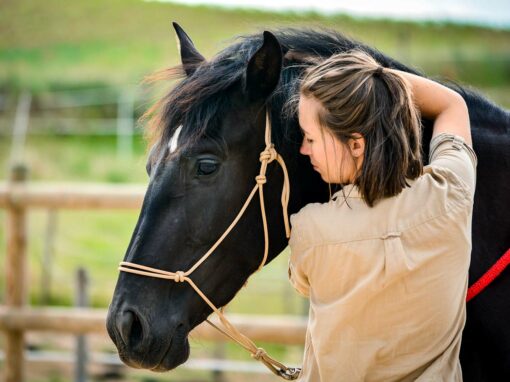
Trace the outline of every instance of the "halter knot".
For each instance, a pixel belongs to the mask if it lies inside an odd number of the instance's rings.
[[[263,184],[265,184],[267,181],[267,179],[265,175],[259,175],[255,177],[256,183],[260,185]]]
[[[176,282],[184,282],[185,280],[185,275],[183,271],[178,271],[174,273],[176,274],[175,275],[174,280]]]
[[[257,348],[257,350],[256,352],[251,354],[252,358],[258,361],[263,357],[267,355],[267,352],[262,348]]]
[[[259,158],[260,162],[267,161],[268,163],[273,161],[277,158],[278,154],[275,149],[273,144],[269,145],[271,146],[266,147],[264,151],[261,152]]]

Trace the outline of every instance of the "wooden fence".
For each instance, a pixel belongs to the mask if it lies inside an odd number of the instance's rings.
[[[7,246],[4,277],[6,284],[4,305],[0,307],[0,330],[4,332],[6,340],[5,355],[5,382],[20,382],[24,380],[24,332],[29,331],[49,331],[80,334],[93,333],[106,333],[105,322],[106,313],[105,309],[33,307],[27,306],[27,267],[26,252],[28,236],[27,231],[27,214],[30,209],[38,208],[51,209],[139,209],[143,199],[144,187],[127,185],[75,184],[31,184],[25,181],[27,172],[23,166],[18,166],[12,171],[10,181],[0,184],[0,207],[6,210]],[[271,342],[283,344],[303,344],[306,330],[306,318],[290,316],[265,316],[229,315],[233,323],[244,333],[255,341]],[[203,323],[193,331],[193,338],[216,341],[225,341],[223,335]]]
[[[15,106],[12,97],[0,97],[0,136],[12,136],[11,156],[11,163],[23,148],[28,135],[44,135],[53,134],[98,136],[111,135],[117,137],[117,154],[119,158],[130,159],[133,154],[133,139],[135,135],[143,133],[140,129],[136,129],[137,104],[150,102],[153,97],[148,90],[141,87],[124,87],[120,88],[104,88],[45,92],[34,95],[27,91],[22,92],[19,96]],[[91,107],[103,109],[107,107],[115,112],[110,111],[100,117],[84,116],[79,112]],[[11,123],[11,109],[15,111],[12,132],[8,127]],[[32,111],[36,103],[37,112]]]

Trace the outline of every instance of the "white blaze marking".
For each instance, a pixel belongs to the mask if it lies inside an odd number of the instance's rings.
[[[168,145],[170,153],[173,153],[177,148],[178,140],[182,127],[182,125],[180,125],[176,130],[170,139]]]

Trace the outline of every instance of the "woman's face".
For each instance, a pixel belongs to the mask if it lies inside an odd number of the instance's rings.
[[[315,171],[319,172],[323,180],[329,183],[346,184],[354,182],[356,172],[356,163],[352,156],[348,154],[349,146],[343,144],[330,132],[326,129],[320,126],[318,119],[318,114],[322,107],[319,101],[311,97],[301,95],[299,103],[299,123],[304,135],[303,142],[300,149],[301,154],[309,156],[312,165]]]

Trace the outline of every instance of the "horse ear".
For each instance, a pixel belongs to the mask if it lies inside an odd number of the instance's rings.
[[[266,30],[263,34],[263,44],[253,55],[250,59],[247,66],[245,77],[245,90],[251,100],[265,99],[271,94],[278,84],[282,67],[282,48],[276,37],[271,33]]]
[[[191,39],[177,23],[173,22],[173,26],[175,30],[177,37],[178,48],[180,51],[182,65],[187,76],[191,76],[196,69],[205,59],[196,49]]]

